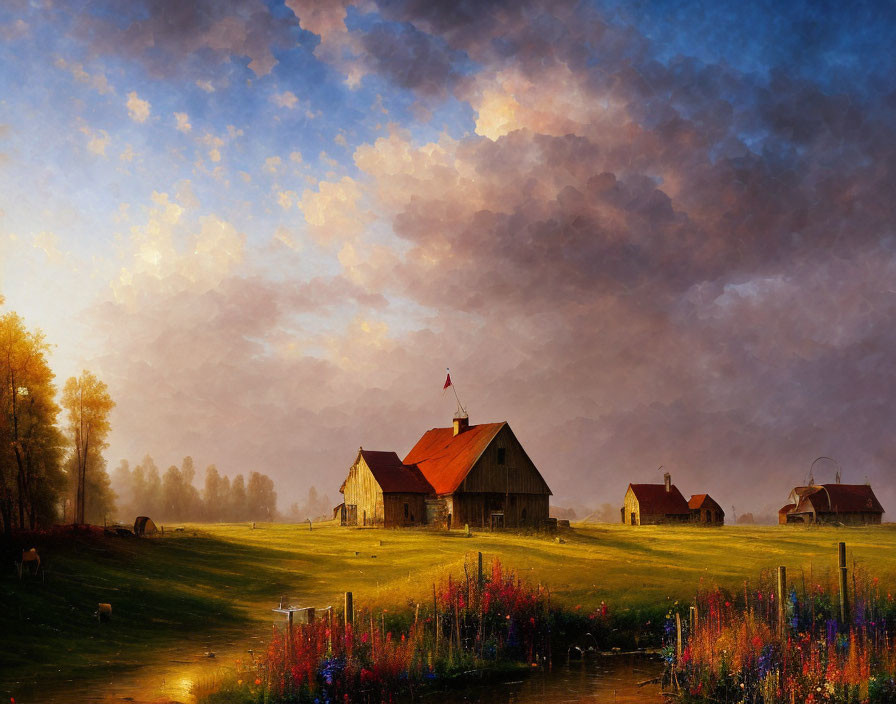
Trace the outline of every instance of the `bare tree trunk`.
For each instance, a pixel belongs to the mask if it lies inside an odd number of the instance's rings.
[[[4,499],[0,505],[0,513],[2,515],[4,526],[4,534],[9,535],[12,529],[11,522],[11,503],[9,499]]]
[[[17,499],[19,519],[19,527],[23,529],[25,524],[24,507],[24,469],[21,454],[21,448],[19,443],[18,412],[18,389],[15,375],[12,369],[11,361],[8,354],[8,358],[9,370],[8,374],[9,390],[12,408],[12,432],[13,430],[12,442],[17,468]]]
[[[85,522],[86,488],[86,473],[88,461],[89,449],[90,424],[87,422],[84,434],[83,452],[79,452],[81,465],[79,469],[79,507],[78,505],[79,524],[83,525]]]
[[[26,493],[24,464],[21,455],[21,449],[16,441],[14,452],[18,469],[17,482],[18,495],[17,499],[19,519],[19,528],[25,528],[25,495]]]

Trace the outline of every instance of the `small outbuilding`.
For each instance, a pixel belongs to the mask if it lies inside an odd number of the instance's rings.
[[[394,527],[420,525],[424,523],[426,508],[426,497],[435,491],[415,464],[403,464],[396,453],[385,451],[372,451],[361,448],[340,490],[345,498],[340,515],[342,525]]]
[[[793,503],[789,503],[784,506],[778,511],[778,516],[779,524],[783,525],[788,522],[787,517],[792,510],[796,508],[797,504]]]
[[[724,525],[725,512],[720,505],[707,494],[695,494],[689,499],[688,504],[691,522],[704,525]]]
[[[139,537],[150,536],[155,534],[159,531],[152,519],[146,516],[140,516],[136,518],[134,526],[134,535]]]
[[[623,525],[643,525],[673,523],[688,523],[691,519],[691,511],[687,501],[675,485],[671,484],[671,474],[665,473],[663,484],[629,484],[621,511]]]

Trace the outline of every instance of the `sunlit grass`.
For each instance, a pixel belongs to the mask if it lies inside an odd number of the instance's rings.
[[[17,634],[0,645],[1,678],[41,669],[71,675],[143,663],[167,656],[189,640],[198,650],[206,637],[230,632],[235,640],[269,626],[281,595],[295,605],[341,608],[343,593],[352,590],[357,607],[392,608],[431,603],[433,582],[475,563],[476,551],[497,558],[528,580],[550,586],[554,602],[591,611],[605,601],[614,611],[664,609],[671,600],[689,600],[701,582],[736,589],[765,569],[784,564],[793,580],[802,572],[825,572],[836,567],[836,542],[846,540],[852,559],[867,564],[884,583],[892,583],[896,574],[896,530],[889,526],[860,528],[735,527],[726,528],[577,526],[558,543],[553,536],[478,532],[466,539],[462,531],[388,530],[343,528],[330,523],[314,525],[258,524],[254,530],[247,524],[188,525],[176,534],[168,527],[164,538],[149,540],[107,538],[38,545],[49,571],[46,583],[31,579],[19,582],[11,568],[0,575],[0,632]],[[92,616],[99,601],[113,604],[113,619],[100,625]]]

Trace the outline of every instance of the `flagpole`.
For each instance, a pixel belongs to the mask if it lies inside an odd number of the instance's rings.
[[[453,381],[451,381],[450,384],[458,405],[458,416],[466,415],[466,411],[460,402],[456,387]],[[450,380],[450,368],[446,368],[446,372]]]

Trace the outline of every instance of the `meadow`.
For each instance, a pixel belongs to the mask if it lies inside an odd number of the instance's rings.
[[[340,608],[344,591],[353,591],[356,608],[406,610],[417,602],[430,603],[433,583],[461,573],[481,550],[487,562],[494,557],[532,583],[549,586],[554,603],[587,613],[599,609],[603,601],[613,615],[628,614],[634,619],[653,619],[677,600],[688,603],[698,589],[716,586],[737,590],[766,570],[785,564],[792,580],[810,572],[819,580],[835,573],[837,541],[847,541],[850,565],[855,560],[888,586],[896,580],[896,525],[860,528],[748,527],[630,527],[611,525],[579,525],[560,535],[562,543],[550,535],[477,532],[466,538],[462,531],[388,530],[346,528],[325,522],[309,531],[308,525],[260,524],[254,529],[245,524],[187,525],[177,532],[167,525],[164,538],[142,539],[101,536],[28,536],[28,547],[38,546],[47,569],[45,579],[27,577],[20,581],[12,569],[9,545],[4,554],[9,563],[0,574],[0,632],[13,635],[0,640],[0,682],[22,677],[79,679],[114,670],[152,664],[187,647],[202,648],[210,639],[268,630],[281,597],[296,605]],[[98,602],[112,603],[113,619],[101,625],[93,616]]]

